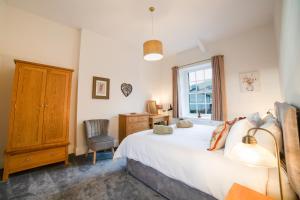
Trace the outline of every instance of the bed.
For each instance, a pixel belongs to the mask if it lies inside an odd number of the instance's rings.
[[[211,134],[215,127],[207,125],[196,125],[192,128],[179,130],[175,126],[173,135],[154,135],[151,130],[142,131],[129,136],[121,143],[114,156],[114,159],[121,158],[128,158],[127,169],[129,173],[169,199],[201,199],[205,200],[214,199],[224,199],[232,184],[236,182],[262,193],[273,194],[276,200],[278,196],[276,185],[276,170],[268,170],[264,168],[255,168],[246,166],[224,157],[223,150],[213,151],[207,151],[209,144]],[[299,171],[299,167],[295,166],[295,161],[299,162],[300,160],[295,153],[299,148],[295,142],[291,146],[289,141],[289,145],[284,144],[286,155],[287,169],[289,174],[283,173],[286,181],[290,180],[291,186],[285,183],[284,194],[290,199],[295,199],[291,187],[299,194]],[[275,103],[277,115],[282,127],[283,131],[284,140],[291,140],[293,134],[293,142],[296,136],[299,144],[299,139],[297,125],[295,108],[285,104]],[[286,120],[286,114],[291,118],[295,118],[294,120]],[[289,151],[293,148],[293,152]]]

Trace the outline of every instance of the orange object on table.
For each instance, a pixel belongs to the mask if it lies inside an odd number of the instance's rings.
[[[245,187],[239,184],[235,183],[234,183],[226,197],[225,200],[274,200],[270,197],[268,197],[251,189]]]

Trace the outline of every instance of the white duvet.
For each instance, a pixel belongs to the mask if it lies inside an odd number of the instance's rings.
[[[223,150],[215,151],[207,151],[212,132],[216,127],[204,125],[194,125],[194,128],[177,128],[173,126],[174,130],[173,134],[169,135],[157,135],[153,134],[153,130],[147,130],[133,134],[125,138],[119,146],[114,156],[114,159],[121,158],[129,158],[138,161],[159,171],[167,176],[180,181],[192,187],[209,194],[218,199],[224,199],[233,183],[238,183],[257,191],[266,194],[269,174],[268,176],[268,170],[263,168],[255,168],[246,166],[231,160],[223,156]]]

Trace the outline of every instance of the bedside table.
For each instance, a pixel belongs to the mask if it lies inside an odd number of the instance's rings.
[[[248,188],[236,183],[234,183],[226,197],[225,200],[261,200],[274,200],[270,197],[268,197],[251,189]]]

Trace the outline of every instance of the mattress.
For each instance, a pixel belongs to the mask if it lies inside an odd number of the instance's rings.
[[[127,159],[127,166],[126,168],[128,173],[145,184],[146,185],[159,193],[166,198],[172,200],[217,200],[208,194],[207,194],[189,186],[180,181],[171,178],[154,169],[139,162],[131,159]]]

